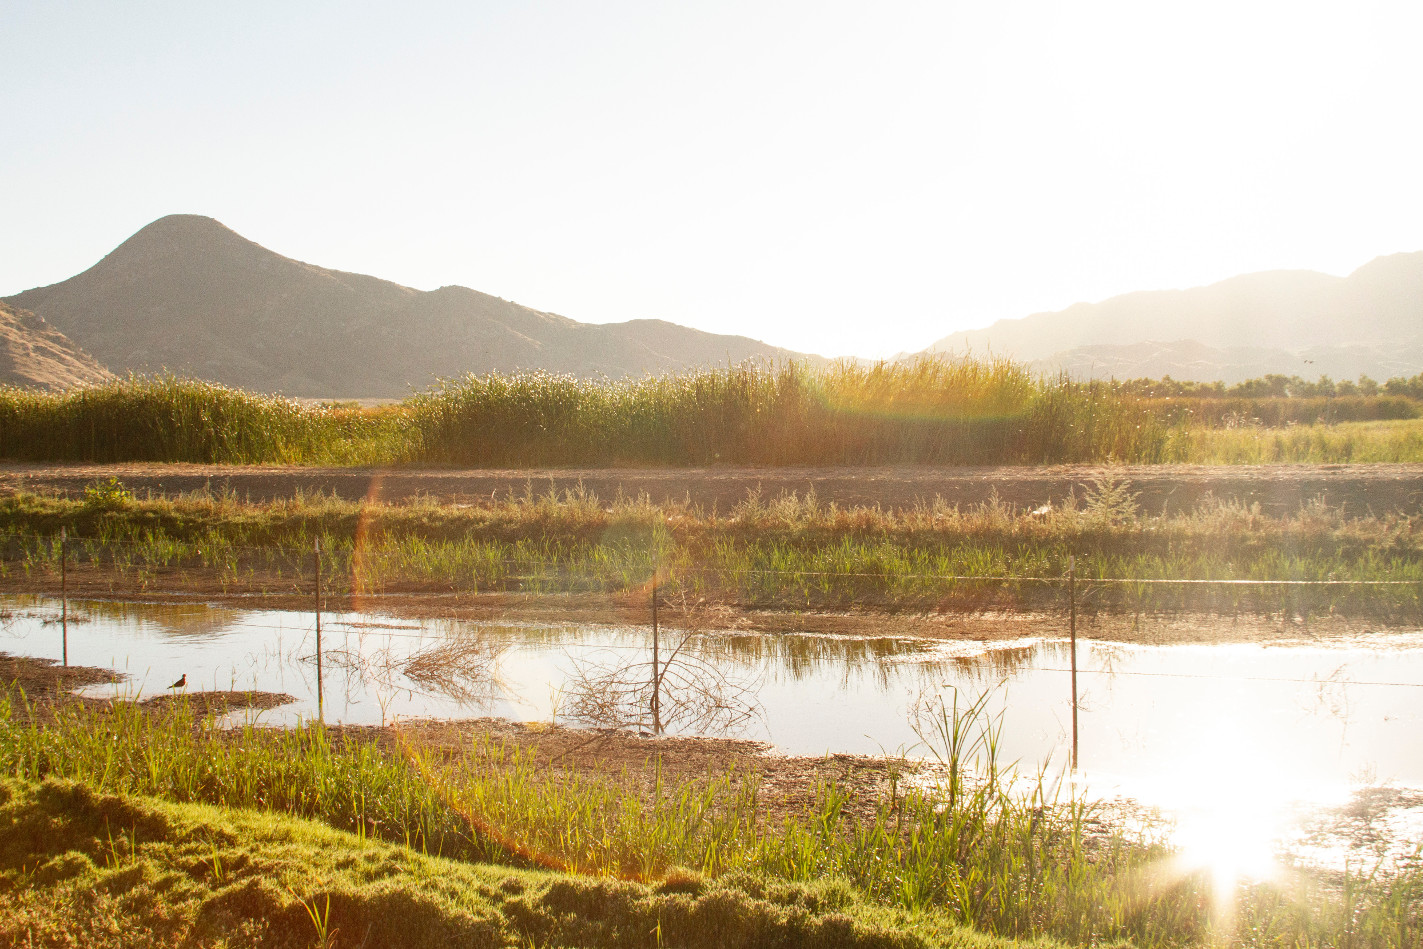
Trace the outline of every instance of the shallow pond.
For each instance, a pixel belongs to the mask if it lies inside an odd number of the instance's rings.
[[[1180,839],[1203,836],[1203,846],[1219,848],[1221,840],[1284,834],[1285,804],[1344,804],[1359,787],[1423,789],[1423,634],[1394,632],[1329,641],[1258,645],[1133,645],[1083,641],[1078,646],[1080,772],[1093,790],[1149,802],[1181,815]],[[1070,649],[1063,641],[943,642],[896,636],[889,618],[882,637],[663,631],[658,644],[668,672],[659,710],[674,732],[731,734],[768,742],[789,755],[931,753],[914,729],[915,712],[940,698],[968,703],[988,691],[987,712],[1001,723],[999,759],[1062,772],[1071,746]],[[446,718],[495,716],[524,721],[607,722],[650,728],[647,689],[637,690],[638,678],[650,679],[650,629],[415,620],[374,614],[328,614],[323,617],[322,711],[327,722],[377,724],[411,716]],[[129,677],[122,684],[91,689],[94,694],[154,695],[186,673],[189,689],[284,691],[296,702],[257,714],[264,724],[288,723],[317,716],[314,624],[312,614],[191,604],[146,604],[72,601],[67,637],[69,663],[115,668]],[[0,651],[59,660],[63,647],[57,600],[0,596]],[[1387,835],[1417,840],[1416,810],[1383,809],[1378,820],[1403,821]],[[683,701],[672,682],[701,699]]]

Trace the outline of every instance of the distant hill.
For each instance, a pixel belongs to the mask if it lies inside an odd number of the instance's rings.
[[[1310,271],[1276,271],[1241,275],[1209,286],[1180,290],[1129,293],[1096,304],[1080,303],[1061,311],[999,321],[986,328],[952,334],[929,346],[926,352],[990,352],[1028,362],[1041,369],[1063,369],[1075,375],[1122,378],[1171,376],[1182,379],[1232,382],[1273,372],[1311,377],[1323,374],[1352,379],[1363,373],[1379,378],[1423,372],[1423,252],[1380,257],[1342,278]]]
[[[1354,380],[1366,375],[1380,381],[1395,377],[1410,377],[1423,371],[1423,339],[1410,345],[1312,347],[1298,352],[1252,347],[1212,348],[1192,340],[1077,347],[1028,364],[1035,371],[1052,374],[1062,371],[1075,378],[1158,379],[1168,375],[1177,380],[1220,381],[1228,385],[1273,374],[1314,379],[1325,374],[1336,380]]]
[[[60,283],[23,292],[6,301],[39,314],[115,372],[173,371],[243,388],[312,397],[400,397],[443,377],[494,370],[534,369],[618,377],[754,359],[794,359],[798,354],[743,337],[712,334],[654,319],[602,325],[586,324],[456,285],[423,292],[369,276],[331,270],[283,257],[246,239],[209,217],[176,214],[158,220],[136,233],[89,270]]]
[[[55,389],[104,380],[111,375],[100,364],[36,314],[0,302],[0,385]]]

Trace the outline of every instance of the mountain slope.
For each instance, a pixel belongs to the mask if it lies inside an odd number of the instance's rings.
[[[991,352],[1083,375],[1162,375],[1207,380],[1270,372],[1351,377],[1363,371],[1376,376],[1423,371],[1423,252],[1379,257],[1344,278],[1308,271],[1275,271],[1242,275],[1201,288],[1130,293],[1093,304],[1079,303],[1061,311],[996,322],[987,328],[956,333],[931,344],[927,352]]]
[[[36,314],[0,303],[0,385],[57,389],[108,379],[112,375],[90,356]]]
[[[462,287],[423,292],[368,276],[332,270],[281,257],[205,216],[173,215],[147,225],[90,269],[66,281],[15,295],[8,302],[37,312],[115,371],[173,371],[251,389],[314,397],[403,396],[440,378],[470,372],[534,368],[618,377],[754,358],[790,358],[799,355],[743,337],[716,335],[668,323],[643,320],[604,325],[584,324]]]

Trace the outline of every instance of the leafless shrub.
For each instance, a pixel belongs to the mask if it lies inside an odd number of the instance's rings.
[[[728,735],[741,732],[761,715],[756,678],[735,675],[697,651],[698,632],[683,630],[670,633],[663,630],[658,659],[654,665],[651,650],[635,659],[616,655],[577,662],[563,689],[565,717],[583,725],[635,730],[655,735],[670,731]]]

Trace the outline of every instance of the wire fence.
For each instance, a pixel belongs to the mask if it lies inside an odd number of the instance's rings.
[[[247,570],[263,565],[294,582],[314,582],[318,559],[313,545],[302,547],[174,540],[163,538],[141,540],[13,532],[0,534],[0,565],[26,565],[34,569],[56,568],[63,557],[73,567],[89,566],[119,570]],[[1066,584],[1067,574],[956,572],[923,572],[912,570],[814,569],[775,567],[726,567],[682,562],[651,549],[621,548],[603,564],[546,559],[540,550],[517,556],[478,554],[455,566],[467,568],[472,582],[488,576],[509,582],[548,582],[551,578],[624,579],[633,587],[650,581],[654,570],[665,582],[679,578],[745,579],[754,577],[851,580],[866,579],[960,583]],[[1418,564],[1409,578],[1265,577],[1174,577],[1114,576],[1078,571],[1077,582],[1098,585],[1287,587],[1423,587],[1423,564]],[[320,555],[325,568],[379,570],[388,565],[361,562],[385,555],[357,545],[327,549]],[[405,561],[397,565],[416,578],[422,565],[431,577],[447,578],[450,572],[436,559],[426,564]]]
[[[992,558],[969,564],[898,562],[877,571],[852,557],[833,570],[822,565],[748,563],[730,558],[708,564],[681,550],[632,545],[567,552],[531,549],[512,555],[496,546],[388,551],[357,544],[304,547],[235,544],[224,541],[110,538],[12,532],[0,536],[0,589],[84,593],[169,599],[294,600],[311,596],[320,576],[326,600],[423,604],[434,611],[487,594],[523,597],[573,597],[585,610],[602,601],[608,609],[638,611],[654,580],[674,612],[708,605],[751,610],[928,612],[944,614],[1066,614],[1071,584],[1072,609],[1088,614],[1188,613],[1303,618],[1330,616],[1393,623],[1423,622],[1423,565],[1404,560],[1360,566],[1382,576],[1280,576],[1279,572],[1302,572],[1309,567],[1283,560],[1268,567],[1275,576],[1141,576],[1114,558],[1083,559],[1073,571],[1047,572],[1040,557],[1032,571],[996,572]]]
[[[449,569],[399,577],[361,574],[370,568],[359,548],[324,550],[317,539],[307,548],[74,537],[57,535],[7,535],[0,539],[0,591],[8,582],[60,595],[63,662],[68,665],[69,598],[97,592],[181,601],[233,597],[248,601],[303,598],[313,621],[298,632],[313,634],[317,715],[323,716],[324,660],[341,655],[323,644],[323,613],[332,632],[331,608],[399,600],[449,605],[485,593],[596,594],[621,609],[624,621],[650,629],[652,728],[658,733],[666,662],[659,658],[659,610],[673,609],[673,622],[688,619],[687,594],[719,593],[733,605],[796,607],[830,604],[913,606],[933,605],[937,609],[988,609],[1005,604],[1047,609],[1066,620],[1070,667],[1041,670],[1069,675],[1073,767],[1078,755],[1079,676],[1102,673],[1078,668],[1078,615],[1086,610],[1209,607],[1290,614],[1364,606],[1364,613],[1423,621],[1423,578],[1174,577],[1104,576],[1081,572],[1073,555],[1061,575],[804,569],[792,567],[731,569],[676,560],[675,551],[622,550],[621,558],[602,563],[533,563],[522,557],[486,557],[465,565],[469,572],[457,578]],[[1286,678],[1135,671],[1110,674],[1267,682],[1306,681]],[[381,629],[378,635],[395,639],[429,639],[428,632]],[[605,645],[629,655],[647,652],[647,644]],[[1349,684],[1423,688],[1419,683],[1372,681]],[[427,589],[432,580],[454,584],[457,589]]]

